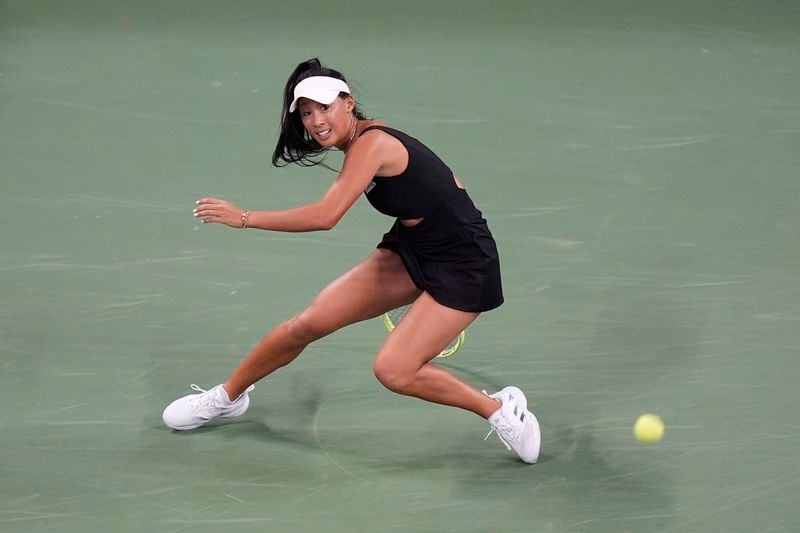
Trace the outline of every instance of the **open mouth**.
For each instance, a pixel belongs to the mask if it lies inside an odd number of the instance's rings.
[[[331,135],[332,131],[331,129],[328,129],[314,133],[319,138],[323,140],[328,138]]]

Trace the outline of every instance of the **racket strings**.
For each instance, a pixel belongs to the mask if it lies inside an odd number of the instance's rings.
[[[399,308],[394,309],[388,312],[387,315],[393,326],[396,326],[405,315],[407,313],[409,306],[404,306]]]
[[[410,307],[410,305],[406,305],[391,310],[385,313],[382,318],[387,330],[390,332],[395,328],[406,314]],[[437,357],[446,357],[456,352],[464,342],[464,332],[462,332],[451,340],[447,345],[440,353]]]

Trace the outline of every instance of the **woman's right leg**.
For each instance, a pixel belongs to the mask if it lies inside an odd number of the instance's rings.
[[[413,302],[421,292],[413,283],[398,255],[390,250],[377,249],[365,259],[323,289],[307,308],[270,331],[238,366],[228,380],[223,385],[230,398],[236,399],[251,385],[295,359],[308,344],[348,325],[379,316],[389,310]]]
[[[241,416],[249,406],[248,391],[252,384],[295,359],[308,344],[347,325],[378,316],[391,309],[412,302],[421,292],[413,283],[398,255],[390,250],[378,249],[357,265],[326,287],[306,309],[269,332],[236,369],[226,383],[205,391],[195,385],[191,387],[201,393],[181,397],[167,406],[162,415],[165,425],[176,430],[192,430],[215,418]]]

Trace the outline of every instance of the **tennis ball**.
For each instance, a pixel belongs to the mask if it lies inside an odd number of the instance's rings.
[[[661,418],[654,414],[643,414],[635,422],[633,430],[636,439],[644,443],[654,443],[660,441],[664,433],[664,424]]]

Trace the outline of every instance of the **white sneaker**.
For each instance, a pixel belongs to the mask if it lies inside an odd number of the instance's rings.
[[[527,408],[527,400],[521,390],[516,387],[506,387],[500,391],[489,396],[502,402],[501,407],[488,418],[492,428],[484,440],[486,440],[494,431],[508,449],[515,451],[522,460],[527,463],[536,463],[539,456],[541,439],[539,423],[535,416]]]
[[[188,430],[197,428],[218,417],[235,417],[244,414],[248,408],[250,399],[248,395],[254,388],[253,384],[234,401],[230,401],[227,394],[222,385],[218,385],[207,391],[202,389],[193,383],[190,387],[201,394],[191,394],[178,399],[167,406],[162,415],[162,419],[167,426],[175,430]]]

